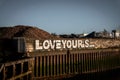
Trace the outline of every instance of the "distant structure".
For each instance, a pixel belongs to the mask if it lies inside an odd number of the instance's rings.
[[[57,37],[60,38],[120,38],[120,30],[113,30],[110,32],[109,32],[105,29],[102,31],[98,32],[94,31],[88,34],[87,33],[77,34],[72,33],[70,34],[61,34],[57,35],[56,33],[52,33],[52,35]]]
[[[104,31],[98,32],[92,31],[94,32],[92,32],[85,37],[90,38],[111,38],[111,34],[106,30],[104,28]]]
[[[84,37],[88,35],[87,33],[82,33],[84,34],[79,34],[79,38]]]
[[[60,34],[59,36],[63,38],[83,38],[87,35],[89,35],[87,33],[79,34],[75,34],[71,33],[73,34]]]
[[[115,38],[120,38],[120,30],[112,30],[112,37]]]

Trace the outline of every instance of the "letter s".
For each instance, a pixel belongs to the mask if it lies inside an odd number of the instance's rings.
[[[91,42],[87,39],[86,41],[85,39],[85,47],[87,47],[88,48],[90,44],[88,43]]]

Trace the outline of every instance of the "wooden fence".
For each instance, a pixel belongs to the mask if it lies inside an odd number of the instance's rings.
[[[33,74],[34,59],[35,58],[28,58],[24,59],[16,61],[9,62],[1,64],[1,65],[0,68],[1,66],[0,71],[0,80],[32,80]]]
[[[120,68],[120,50],[118,49],[103,49],[99,50],[81,50],[61,51],[56,51],[40,53],[33,53],[29,55],[34,58],[27,58],[16,61],[5,63],[0,65],[0,80],[39,80],[43,79],[47,80],[59,79],[69,77],[71,77],[77,74],[91,73],[96,72],[106,71],[108,70]]]
[[[34,55],[35,57],[35,64],[34,71],[34,75],[33,79],[35,80],[44,79],[53,79],[69,77],[73,76],[77,74],[90,73],[95,72],[99,72],[112,69],[119,68],[120,68],[120,51],[115,49],[111,50],[107,49],[109,50],[93,50],[89,51],[85,50],[81,51],[74,51],[58,52],[57,53],[55,52],[41,54],[37,54],[39,55],[35,56],[36,54]]]

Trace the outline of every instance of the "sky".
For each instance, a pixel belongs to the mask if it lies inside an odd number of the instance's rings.
[[[101,31],[105,29],[109,31],[113,30],[114,29],[118,29],[120,26],[120,0],[0,0],[0,27],[5,27],[19,25],[25,25],[34,26],[49,32],[51,33],[64,34],[77,33],[75,34],[84,33],[88,33],[94,31]]]

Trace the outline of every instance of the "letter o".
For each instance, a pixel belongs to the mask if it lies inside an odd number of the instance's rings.
[[[68,40],[67,43],[67,48],[71,48],[71,40]]]
[[[45,49],[49,49],[50,48],[49,41],[50,40],[45,40],[43,43],[43,48]]]

